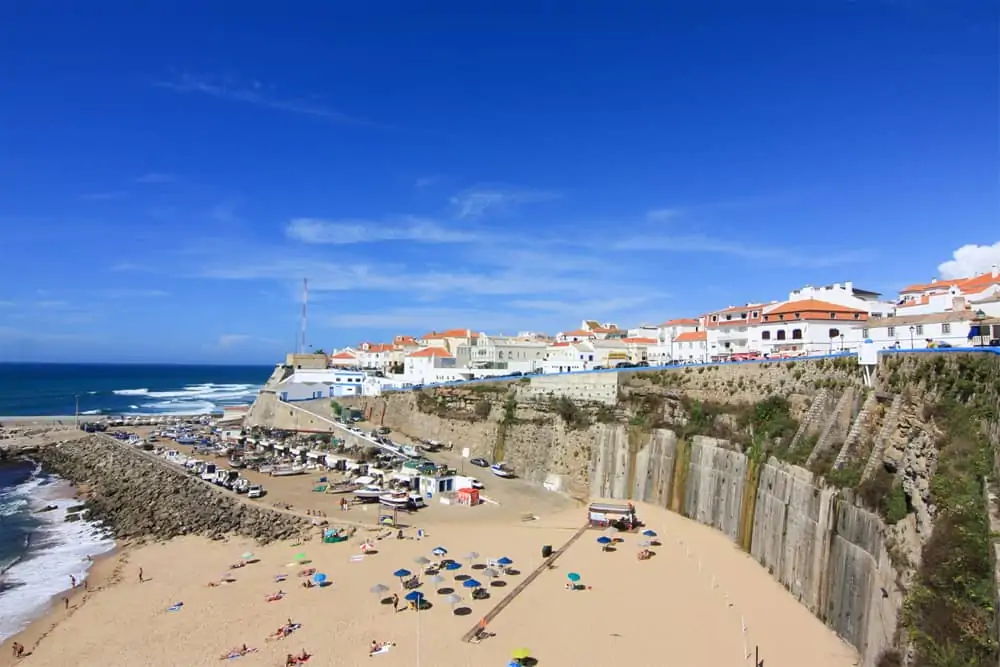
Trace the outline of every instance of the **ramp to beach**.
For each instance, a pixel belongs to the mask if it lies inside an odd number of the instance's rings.
[[[536,579],[545,571],[551,567],[559,557],[569,549],[589,528],[589,524],[583,524],[560,548],[556,550],[525,578],[486,614],[482,618],[479,622],[463,635],[462,640],[467,643],[472,640],[481,626],[487,626],[495,618],[519,595]]]

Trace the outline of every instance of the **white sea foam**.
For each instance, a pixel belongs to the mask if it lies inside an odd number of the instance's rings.
[[[79,414],[84,415],[96,415],[101,413],[101,410],[98,409],[96,410],[83,411]]]
[[[146,395],[150,392],[148,388],[141,388],[137,389],[128,389],[114,390],[112,393],[116,395],[127,396],[131,396]]]
[[[8,501],[25,501],[33,506],[55,505],[58,509],[35,515],[44,522],[32,535],[31,549],[27,558],[14,565],[4,574],[4,584],[11,587],[0,593],[0,643],[20,631],[44,612],[52,598],[70,588],[70,575],[82,582],[91,564],[85,558],[107,552],[114,547],[113,541],[94,525],[83,522],[64,522],[66,509],[79,503],[73,499],[64,497],[67,487],[58,483],[40,488],[44,482],[37,475],[8,494]]]

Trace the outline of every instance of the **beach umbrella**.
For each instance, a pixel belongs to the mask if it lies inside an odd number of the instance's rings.
[[[461,564],[454,561],[450,561],[445,564],[445,569],[451,571],[456,570],[461,568],[462,566]]]
[[[657,533],[651,529],[647,529],[642,532],[643,536],[652,538],[657,536]]]
[[[393,574],[393,576],[398,577],[402,583],[403,578],[411,575],[412,574],[408,569],[403,568],[396,570]]]
[[[496,563],[504,567],[510,566],[514,562],[509,558],[505,556],[496,560]]]
[[[389,587],[385,585],[381,584],[377,584],[370,588],[371,593],[378,595],[385,593],[389,591]]]
[[[313,576],[313,580],[316,584],[321,585],[327,581],[327,575],[323,573],[318,573]]]
[[[461,595],[454,594],[450,594],[441,599],[447,604],[450,604],[452,607],[462,601]]]
[[[431,553],[436,556],[442,556],[447,554],[448,550],[442,546],[438,546],[433,549]]]
[[[639,546],[644,547],[649,547],[653,544],[649,541],[643,541],[639,543]]]
[[[516,660],[523,660],[531,656],[531,651],[526,648],[520,648],[514,649],[511,653],[511,657]]]
[[[470,562],[475,560],[475,559],[479,558],[480,554],[476,552],[470,552],[463,557],[463,559],[470,561]]]
[[[604,530],[604,534],[606,535],[613,536],[617,534],[619,532],[618,529],[613,526],[610,526]]]
[[[490,568],[486,568],[488,569],[483,570],[481,574],[486,577],[490,578],[494,578],[498,577],[500,573],[496,569]]]
[[[430,584],[435,585],[442,584],[445,580],[443,576],[437,575],[432,575],[427,580]]]
[[[605,545],[609,544],[613,541],[611,537],[603,536],[596,539],[599,544]]]
[[[307,560],[307,556],[304,552],[300,552],[300,553],[295,554],[293,558],[296,561],[302,561]]]
[[[423,566],[430,564],[431,560],[423,556],[420,556],[414,559],[414,563]]]
[[[580,581],[581,577],[581,575],[577,573],[573,572],[572,572],[567,575],[568,580],[575,583],[576,582]]]
[[[463,582],[463,587],[473,589],[481,587],[481,583],[474,579],[471,578]]]
[[[404,599],[411,602],[420,602],[424,599],[424,594],[419,591],[412,591],[406,595]]]
[[[254,554],[253,553],[248,551],[249,552],[244,552],[240,557],[244,560],[248,560],[253,558]]]

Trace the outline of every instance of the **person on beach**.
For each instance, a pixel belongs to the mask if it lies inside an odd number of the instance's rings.
[[[399,594],[393,593],[392,598],[392,603],[394,611],[394,612],[398,612],[399,610],[399,603],[400,599],[398,595]]]
[[[140,584],[145,582],[144,581],[144,574],[143,569],[141,566],[138,571],[138,580]]]
[[[24,648],[25,647],[16,641],[12,643],[12,653],[14,658],[19,659],[23,656]]]
[[[69,598],[70,597],[66,596],[63,598],[64,604],[65,611],[69,609]]]
[[[77,581],[74,575],[69,575],[69,576],[71,583],[71,587],[75,589],[77,585]]]

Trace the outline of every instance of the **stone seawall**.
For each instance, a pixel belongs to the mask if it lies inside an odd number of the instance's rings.
[[[187,534],[200,534],[212,538],[231,533],[253,538],[263,543],[305,535],[310,525],[309,520],[254,505],[214,487],[149,454],[101,435],[93,436],[40,448],[33,456],[48,469],[69,480],[86,486],[88,494],[85,504],[90,513],[90,518],[104,522],[118,538],[148,537],[166,539]]]
[[[772,460],[758,465],[723,441],[696,435],[687,443],[668,430],[654,430],[638,436],[626,426],[602,426],[598,429],[592,468],[592,496],[640,500],[660,505],[724,532],[744,548],[811,611],[860,651],[863,667],[873,667],[882,651],[891,647],[903,596],[894,588],[895,573],[883,541],[885,527],[877,516],[855,505],[852,499],[816,482],[808,470]]]

